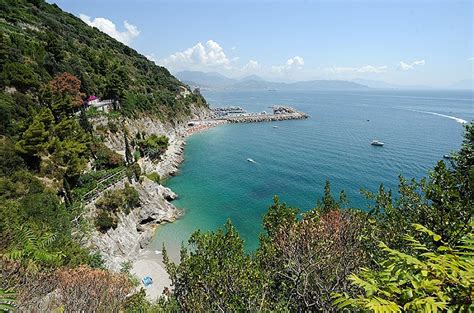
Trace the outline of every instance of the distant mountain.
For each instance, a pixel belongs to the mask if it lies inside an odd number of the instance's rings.
[[[273,82],[267,81],[256,75],[251,75],[238,79],[232,79],[218,73],[208,73],[196,71],[185,71],[179,72],[176,75],[181,81],[193,87],[198,87],[202,89],[215,89],[238,90],[323,90],[327,89],[334,90],[340,90],[367,89],[370,88],[366,85],[355,82],[339,80],[323,80],[303,81],[291,83]]]
[[[176,73],[176,77],[178,77],[181,81],[186,82],[192,82],[196,84],[201,87],[222,87],[230,85],[237,82],[237,80],[232,79],[225,76],[216,72],[211,72],[205,73],[207,72],[193,71],[183,71]]]
[[[451,85],[450,88],[455,89],[467,89],[474,90],[474,79],[464,79],[466,80],[462,80],[456,83]]]
[[[253,75],[246,76],[240,79],[239,81],[264,81],[264,79],[257,75],[253,74]]]
[[[361,79],[355,79],[351,81],[353,82],[365,85],[371,88],[384,89],[431,89],[433,88],[425,85],[400,85],[396,84],[388,83],[384,81],[375,80]]]

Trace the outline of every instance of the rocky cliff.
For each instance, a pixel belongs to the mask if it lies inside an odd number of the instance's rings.
[[[124,262],[133,261],[151,240],[155,229],[160,224],[174,221],[180,214],[179,210],[171,203],[177,196],[173,191],[143,176],[142,182],[134,182],[130,184],[139,192],[141,205],[133,210],[127,215],[123,214],[119,216],[118,226],[114,229],[109,229],[106,233],[102,233],[93,228],[87,240],[86,245],[91,246],[100,253],[104,260],[106,267],[116,271],[121,269]],[[142,132],[149,134],[166,135],[170,141],[168,149],[162,156],[160,162],[153,162],[146,158],[142,158],[139,162],[143,173],[157,172],[163,178],[177,174],[179,164],[184,160],[182,154],[184,148],[187,124],[191,120],[203,119],[210,116],[210,110],[203,108],[193,108],[191,118],[176,124],[166,124],[149,116],[145,116],[135,119],[127,119],[122,122],[130,135]],[[124,128],[115,133],[107,133],[104,142],[111,149],[124,154]],[[86,211],[90,218],[94,217],[96,212],[95,205],[96,200],[86,205]],[[123,188],[128,179],[124,179],[106,190],[110,190]],[[106,123],[106,120],[100,118],[94,121],[95,126]]]

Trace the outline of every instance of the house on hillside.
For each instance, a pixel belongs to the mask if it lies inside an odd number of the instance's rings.
[[[114,105],[118,105],[118,104],[115,100],[109,99],[100,100],[98,97],[94,95],[90,95],[85,102],[86,108],[95,107],[97,110],[105,112],[109,112],[113,109]]]

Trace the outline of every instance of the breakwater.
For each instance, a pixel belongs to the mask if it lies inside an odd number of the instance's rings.
[[[230,114],[222,114],[222,112],[226,112],[225,108],[220,108],[214,109],[214,112],[218,111],[220,113],[217,119],[221,119],[231,123],[244,123],[261,122],[278,121],[300,119],[305,119],[310,116],[305,113],[297,110],[291,107],[287,106],[272,106],[273,113],[262,112],[260,113],[255,113],[239,112],[238,114],[234,114],[235,110],[227,110]]]

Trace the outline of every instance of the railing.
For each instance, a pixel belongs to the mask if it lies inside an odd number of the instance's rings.
[[[101,192],[107,189],[118,182],[125,178],[126,174],[126,170],[125,168],[120,171],[112,174],[107,175],[102,178],[96,183],[96,187],[86,193],[81,197],[84,204],[88,204],[96,199],[100,196]]]

